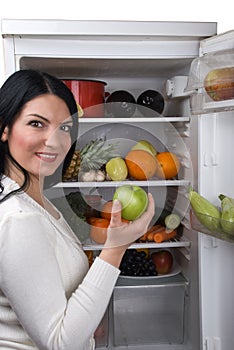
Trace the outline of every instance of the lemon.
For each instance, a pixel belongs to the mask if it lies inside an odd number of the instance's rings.
[[[126,179],[128,175],[128,171],[127,166],[124,160],[120,157],[116,157],[111,159],[106,163],[106,171],[108,175],[112,181],[122,181]]]

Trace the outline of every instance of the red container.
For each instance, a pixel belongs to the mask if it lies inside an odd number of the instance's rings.
[[[106,82],[93,80],[68,79],[62,80],[68,87],[72,92],[77,102],[82,108],[84,112],[84,117],[104,117],[105,88]]]

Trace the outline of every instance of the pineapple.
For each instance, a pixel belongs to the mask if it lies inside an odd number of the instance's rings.
[[[116,145],[107,142],[102,138],[98,138],[100,139],[93,140],[87,144],[80,150],[76,150],[73,155],[71,162],[65,173],[63,177],[63,181],[77,181],[79,172],[97,171],[103,168],[107,161],[114,157],[119,156],[115,151]]]

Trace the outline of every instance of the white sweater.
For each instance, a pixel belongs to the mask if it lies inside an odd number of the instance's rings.
[[[30,350],[34,349],[73,350],[89,350],[94,348],[93,334],[107,307],[115,284],[119,274],[119,270],[97,257],[89,270],[87,258],[78,239],[68,226],[61,214],[58,221],[50,215],[30,197],[24,193],[12,196],[0,205],[0,349],[13,349]],[[4,182],[5,189],[4,194],[19,186],[11,180],[5,177]]]

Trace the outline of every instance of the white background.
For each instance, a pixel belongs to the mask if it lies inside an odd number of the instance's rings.
[[[185,21],[208,22],[218,22],[218,33],[234,29],[232,0],[194,0],[194,3],[190,0],[110,0],[22,0],[2,0],[0,6],[0,19],[4,18],[27,19],[58,19],[99,20],[129,20],[152,21]],[[3,81],[4,70],[2,56],[2,44],[0,41],[0,80]]]

